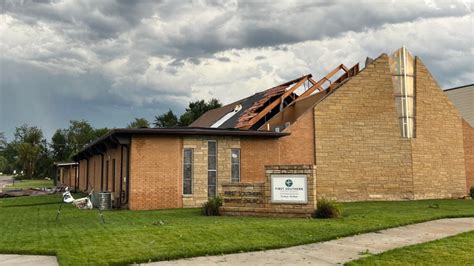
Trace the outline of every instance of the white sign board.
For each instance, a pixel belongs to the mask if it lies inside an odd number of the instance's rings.
[[[307,203],[307,179],[306,175],[277,174],[273,174],[271,177],[271,199],[272,203]]]

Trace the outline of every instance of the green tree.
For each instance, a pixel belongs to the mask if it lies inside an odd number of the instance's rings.
[[[146,128],[150,127],[150,124],[148,120],[144,118],[135,118],[135,120],[128,124],[127,127],[128,128]]]
[[[42,178],[50,176],[52,166],[54,162],[52,154],[52,151],[48,148],[48,144],[46,140],[47,139],[43,139],[41,144],[40,147],[39,157],[37,162],[36,171],[34,177],[38,178]]]
[[[103,128],[98,128],[94,130],[95,137],[94,139],[101,137],[109,132],[110,130],[110,129],[105,127]]]
[[[7,141],[5,137],[4,132],[0,132],[0,153],[5,149],[7,145]]]
[[[43,134],[41,130],[37,127],[30,127],[25,124],[20,127],[17,127],[14,136],[14,146],[16,150],[17,154],[16,158],[21,168],[24,172],[24,177],[31,179],[36,174],[36,170],[41,151],[44,147]]]
[[[54,134],[51,139],[52,159],[57,162],[66,161],[70,159],[71,153],[71,148],[68,141],[68,134],[67,130],[63,129],[58,129]]]
[[[71,154],[75,154],[83,148],[94,140],[97,136],[98,132],[85,120],[71,120],[69,128],[67,130],[67,138],[70,149]]]
[[[206,102],[203,100],[199,100],[192,102],[190,102],[184,113],[180,116],[179,125],[182,126],[188,126],[206,112],[213,109],[221,107],[223,105],[216,99],[214,98]]]
[[[165,113],[158,116],[155,116],[155,120],[154,123],[155,127],[159,127],[161,128],[166,127],[164,128],[174,127],[178,126],[178,120],[177,116],[173,113],[171,109],[169,109],[169,111]]]
[[[18,170],[22,167],[21,166],[17,159],[18,157],[18,152],[16,148],[16,143],[12,142],[9,143],[8,142],[2,152],[2,156],[7,160],[7,164],[5,168],[4,167],[4,172],[7,174],[12,174],[14,170]]]
[[[8,162],[6,158],[2,155],[0,155],[0,172],[6,172],[8,164]]]

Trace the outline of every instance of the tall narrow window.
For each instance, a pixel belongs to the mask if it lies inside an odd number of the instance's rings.
[[[231,181],[234,182],[240,182],[240,149],[231,149]]]
[[[192,193],[193,165],[193,149],[191,148],[185,148],[184,150],[183,157],[184,155],[183,162],[183,194],[186,195],[191,195]]]
[[[414,69],[415,63],[411,54],[407,51],[405,47],[402,47],[390,56],[390,69],[392,77],[397,113],[399,117],[402,138],[413,138],[415,135],[415,105],[414,96],[415,90],[414,75]]]
[[[217,194],[217,142],[214,140],[209,140],[208,143],[208,197],[211,198],[216,196]]]

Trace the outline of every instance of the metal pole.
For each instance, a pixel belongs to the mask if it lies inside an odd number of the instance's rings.
[[[58,222],[59,216],[61,212],[62,206],[64,202],[62,199],[59,209],[57,211],[56,222]]]

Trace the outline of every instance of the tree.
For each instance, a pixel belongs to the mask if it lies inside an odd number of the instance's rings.
[[[222,104],[216,99],[214,98],[206,102],[203,100],[199,100],[192,102],[190,102],[185,112],[180,117],[179,125],[182,126],[188,126],[206,112],[212,109],[218,108],[222,106]]]
[[[146,128],[150,127],[150,125],[149,121],[144,118],[135,118],[135,120],[128,124],[127,127],[128,128]]]
[[[95,137],[94,139],[101,137],[109,132],[110,130],[110,129],[105,127],[103,128],[98,128],[94,130]]]
[[[25,177],[30,179],[36,174],[35,170],[36,170],[41,151],[45,142],[43,142],[43,134],[40,128],[34,127],[30,127],[25,124],[20,127],[17,127],[14,136],[14,146],[16,150],[17,154],[17,160],[24,172]]]
[[[92,126],[85,120],[81,120],[79,121],[75,120],[71,120],[69,128],[67,130],[67,139],[71,150],[71,154],[75,154],[83,148],[94,140],[97,136],[103,132],[98,132],[92,128]]]
[[[2,152],[2,156],[7,160],[7,164],[4,170],[4,172],[8,174],[12,174],[14,170],[18,170],[22,167],[17,159],[18,157],[18,152],[16,148],[16,143],[12,142],[6,144],[6,146]]]
[[[0,155],[0,172],[5,172],[6,168],[7,170],[8,163],[7,159],[2,155]]]
[[[7,141],[5,137],[4,132],[0,132],[0,152],[1,152],[5,149],[7,145]]]
[[[71,148],[69,144],[67,136],[68,134],[67,130],[63,129],[58,129],[52,137],[51,141],[52,141],[51,147],[52,151],[52,156],[53,160],[57,162],[70,160],[69,159],[71,155]]]
[[[178,121],[177,116],[173,113],[171,109],[169,109],[169,111],[165,113],[158,116],[155,116],[155,120],[154,123],[155,127],[162,127],[160,128],[167,127],[174,127],[178,126]]]

